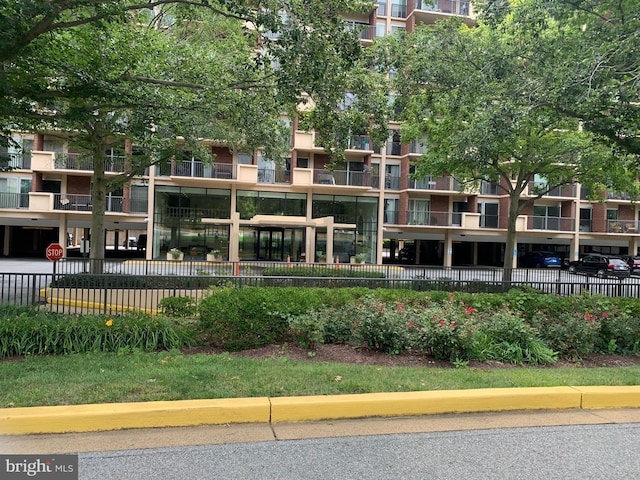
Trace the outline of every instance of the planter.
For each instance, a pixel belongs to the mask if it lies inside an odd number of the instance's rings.
[[[184,259],[184,253],[182,252],[176,256],[175,257],[173,253],[168,252],[166,257],[168,261],[183,261]]]
[[[221,255],[207,254],[206,256],[206,260],[209,262],[218,262],[222,261],[222,259]]]

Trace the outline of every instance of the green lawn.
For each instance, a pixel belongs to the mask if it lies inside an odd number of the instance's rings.
[[[640,376],[640,367],[594,368],[515,368],[503,369],[391,367],[296,361],[285,358],[261,360],[243,358],[226,354],[214,355],[201,354],[183,355],[178,352],[111,354],[84,354],[44,357],[28,357],[23,360],[0,362],[0,408],[24,406],[52,405],[239,397],[315,395],[330,395],[356,393],[464,389],[502,387],[520,387],[578,385],[636,385]]]

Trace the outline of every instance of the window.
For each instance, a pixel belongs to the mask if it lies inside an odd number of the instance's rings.
[[[376,23],[376,37],[382,37],[386,36],[386,22],[380,21]]]
[[[253,162],[253,155],[250,153],[238,153],[237,156],[237,160],[238,164],[242,164],[251,165]]]
[[[400,165],[389,164],[385,166],[385,189],[399,190],[400,170]]]
[[[297,157],[297,168],[309,168],[309,158],[305,157]]]
[[[384,223],[393,224],[398,224],[398,205],[399,199],[390,199],[388,198],[384,200]]]
[[[378,0],[378,4],[377,13],[378,16],[386,16],[387,12],[387,1],[385,0]]]
[[[592,208],[580,208],[579,230],[582,232],[590,232],[592,228]]]
[[[407,0],[392,0],[391,9],[391,16],[399,18],[405,18],[407,13]]]
[[[479,202],[478,205],[478,211],[481,215],[480,220],[480,227],[485,228],[498,228],[499,222],[499,203]]]
[[[533,229],[552,230],[560,230],[560,218],[561,210],[560,206],[535,205],[533,211]]]
[[[417,225],[429,225],[433,224],[430,213],[430,200],[426,199],[410,199],[409,202],[408,219],[407,217],[408,224]]]

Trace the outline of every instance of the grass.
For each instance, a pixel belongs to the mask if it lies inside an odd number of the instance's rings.
[[[640,366],[608,368],[514,368],[504,369],[387,367],[346,364],[294,361],[285,357],[261,360],[238,357],[227,354],[213,355],[202,354],[185,355],[175,352],[115,354],[98,353],[43,357],[28,357],[23,360],[0,362],[0,408],[13,407],[169,400],[271,396],[328,395],[355,393],[514,387],[578,385],[636,385],[640,374]]]

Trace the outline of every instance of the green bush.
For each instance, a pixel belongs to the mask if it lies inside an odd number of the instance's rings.
[[[194,332],[167,319],[141,315],[114,316],[108,317],[100,315],[67,316],[51,313],[37,312],[33,314],[23,313],[17,316],[11,317],[4,315],[0,320],[0,356],[59,354],[94,352],[147,351],[165,350],[179,348],[192,343],[194,336]]]
[[[453,300],[453,294],[450,294],[449,298],[445,303],[432,305],[424,310],[419,316],[414,327],[417,334],[415,349],[427,355],[431,355],[436,358],[456,361],[469,359],[473,342],[473,330],[471,313],[473,309]]]
[[[495,360],[517,364],[527,363],[532,364],[550,364],[556,361],[557,355],[537,336],[537,332],[529,325],[525,321],[519,314],[515,314],[507,310],[499,310],[488,315],[479,322],[474,342],[474,351],[473,358],[481,360]]]
[[[576,358],[596,351],[600,328],[600,319],[588,313],[559,311],[554,316],[540,312],[533,315],[530,323],[539,333],[544,342],[553,350],[559,353],[560,357]]]
[[[284,267],[268,267],[263,270],[262,275],[267,276],[305,277],[337,277],[360,278],[386,278],[383,273],[373,270],[353,269],[346,265],[341,267],[338,263],[338,268],[313,266],[305,267],[300,266]]]
[[[372,350],[393,354],[399,354],[406,350],[410,344],[409,321],[404,306],[400,305],[384,303],[371,294],[360,299],[354,307],[353,311],[345,312],[352,319],[353,325],[354,339]]]
[[[283,340],[287,332],[288,318],[292,315],[299,315],[327,305],[336,304],[343,305],[351,301],[358,290],[350,289],[334,293],[329,289],[304,289],[292,287],[284,288],[263,288],[247,287],[245,288],[225,288],[212,290],[211,294],[200,302],[199,311],[201,325],[213,344],[232,350],[239,350],[247,348],[255,348]]]
[[[192,297],[186,296],[179,296],[175,297],[165,297],[158,303],[158,307],[163,314],[172,317],[179,317],[184,318],[191,317],[196,313],[197,307],[196,301]]]

